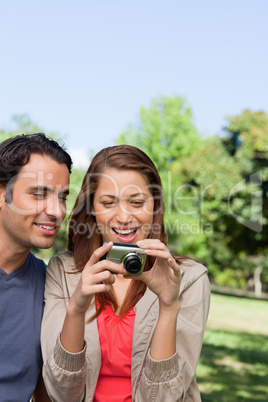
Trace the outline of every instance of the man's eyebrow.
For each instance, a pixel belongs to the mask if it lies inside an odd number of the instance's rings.
[[[52,189],[50,187],[46,186],[40,186],[36,185],[38,186],[31,186],[30,185],[29,190],[36,191],[52,192]]]
[[[41,191],[49,193],[53,193],[54,191],[54,189],[49,186],[32,186],[28,189],[31,191]],[[65,188],[67,189],[63,189],[59,192],[62,194],[64,194],[68,195],[69,193],[69,188]]]

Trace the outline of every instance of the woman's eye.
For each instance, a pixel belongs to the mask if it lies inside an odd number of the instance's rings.
[[[145,203],[145,201],[143,200],[141,201],[133,201],[130,203],[134,206],[138,207],[142,207]]]
[[[102,202],[102,205],[105,207],[110,208],[108,207],[113,207],[115,204],[116,203],[112,201],[110,202]]]

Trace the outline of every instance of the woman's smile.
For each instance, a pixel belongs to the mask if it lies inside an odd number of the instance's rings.
[[[139,227],[135,227],[137,228],[128,229],[124,229],[112,228],[112,229],[115,233],[116,236],[120,242],[123,242],[130,243],[134,241],[138,233],[139,229]]]

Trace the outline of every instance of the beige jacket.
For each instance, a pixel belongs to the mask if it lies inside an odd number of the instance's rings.
[[[181,307],[177,322],[177,353],[169,359],[155,362],[149,355],[150,344],[158,316],[158,297],[148,289],[135,307],[135,320],[133,334],[132,361],[131,366],[132,396],[134,402],[174,402],[178,401],[193,402],[201,401],[199,392],[195,377],[195,373],[201,349],[205,327],[209,309],[210,289],[206,267],[191,260],[187,260],[182,264],[183,274],[179,295]],[[70,274],[74,266],[74,261],[70,252],[64,252],[52,258],[48,266],[45,293],[45,308],[42,326],[41,341],[44,364],[43,374],[48,393],[53,402],[66,402],[93,401],[95,389],[98,378],[101,362],[101,356],[97,324],[96,320],[86,325],[85,334],[85,347],[82,352],[75,354],[70,353],[63,349],[59,340],[59,336],[64,320],[69,299],[73,292],[79,280],[80,274]],[[88,312],[87,320],[93,313],[96,307],[92,307]]]

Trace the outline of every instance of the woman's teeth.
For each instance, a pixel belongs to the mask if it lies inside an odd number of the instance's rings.
[[[129,230],[124,230],[112,229],[118,234],[123,235],[127,235],[132,233],[136,231],[138,229],[131,229],[133,230],[127,229]]]

